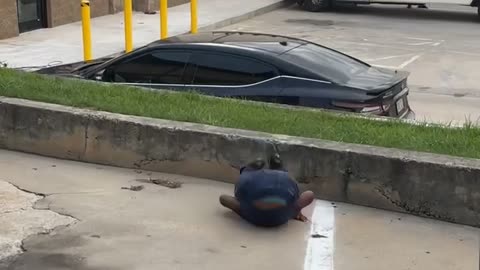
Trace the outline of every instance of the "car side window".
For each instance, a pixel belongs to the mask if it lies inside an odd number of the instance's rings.
[[[272,66],[256,60],[244,57],[226,54],[206,53],[197,53],[192,58],[192,63],[195,69],[193,81],[193,85],[245,85],[260,82],[277,76],[277,70]]]
[[[190,57],[190,53],[178,51],[155,51],[114,65],[106,69],[104,76],[104,80],[112,82],[125,83],[141,83],[164,84],[183,84],[183,77],[185,69]]]

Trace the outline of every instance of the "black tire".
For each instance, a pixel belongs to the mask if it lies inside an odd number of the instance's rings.
[[[303,9],[312,12],[319,12],[328,10],[331,8],[331,4],[333,0],[297,0],[297,4]]]

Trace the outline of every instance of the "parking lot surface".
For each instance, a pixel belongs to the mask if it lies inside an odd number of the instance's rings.
[[[382,269],[403,270],[407,269],[430,270],[478,270],[478,229],[402,214],[345,204],[318,200],[303,212],[311,219],[310,223],[291,221],[286,226],[270,229],[262,229],[250,225],[220,206],[218,200],[219,194],[233,194],[233,185],[224,183],[187,177],[74,162],[0,150],[0,198],[8,205],[34,196],[27,192],[44,193],[46,197],[37,201],[33,208],[27,205],[8,211],[24,218],[0,223],[0,247],[11,242],[22,241],[23,252],[14,257],[0,262],[0,269],[15,270],[33,269],[38,270],[74,269],[79,270],[208,269],[250,269],[361,270]],[[151,178],[184,183],[178,188],[170,188],[144,181]],[[42,211],[58,220],[55,224],[61,226],[52,231],[51,223],[44,224],[37,219]],[[20,228],[31,235],[20,234],[10,228]],[[143,190],[129,190],[133,186],[143,185]],[[23,189],[14,192],[13,186]]]
[[[419,121],[425,120],[442,123],[462,123],[480,120],[480,83],[480,32],[478,31],[480,24],[477,17],[475,8],[451,5],[436,5],[426,9],[408,9],[404,6],[377,5],[352,7],[339,7],[330,12],[313,13],[304,11],[295,6],[275,11],[222,29],[261,32],[293,36],[313,41],[351,55],[370,64],[383,67],[406,70],[411,72],[409,83],[411,91],[410,101]]]

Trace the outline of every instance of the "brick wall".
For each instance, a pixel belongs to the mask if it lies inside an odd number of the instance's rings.
[[[47,5],[48,23],[49,27],[53,27],[69,23],[75,22],[81,20],[80,0],[49,0]],[[114,5],[114,0],[90,0],[91,12],[91,17],[95,17],[102,16],[110,14],[110,10],[114,10],[114,7],[118,7],[118,5]]]
[[[159,10],[159,6],[160,0],[134,0],[134,9],[137,11],[143,11],[141,12],[147,11],[148,7],[150,11],[157,11]],[[168,2],[168,6],[171,7],[183,4],[191,2],[188,0],[169,0]]]
[[[123,0],[110,0],[109,4],[110,8],[110,14],[115,14],[115,13],[123,11]]]
[[[53,27],[72,22],[79,21],[81,17],[79,0],[48,0],[49,27]],[[102,16],[123,11],[123,0],[90,0],[91,10],[91,16],[94,17]],[[159,0],[133,0],[133,6],[135,11],[146,11],[148,6],[149,6],[151,10],[159,10]],[[170,7],[188,3],[190,0],[168,0],[168,6]]]
[[[54,27],[74,22],[80,21],[81,17],[80,0],[45,0],[47,5],[47,23],[48,27]],[[17,13],[17,0],[0,0],[2,4],[0,7],[0,39],[18,36],[19,32]],[[90,0],[91,10],[91,16],[94,17],[117,13],[123,11],[123,0]],[[134,10],[143,12],[147,10],[148,4],[151,10],[159,10],[159,0],[133,0]],[[188,0],[169,0],[169,7],[187,3],[190,1]]]
[[[0,39],[3,39],[16,36],[19,34],[18,22],[17,11],[16,0],[0,0],[2,2],[2,6],[0,8]]]

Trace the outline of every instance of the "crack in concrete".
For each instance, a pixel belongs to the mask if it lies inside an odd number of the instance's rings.
[[[23,208],[19,208],[21,209],[15,210],[6,211],[2,212],[2,214],[6,214],[18,212],[22,211],[26,211],[28,209]]]
[[[352,163],[350,158],[349,157],[346,163],[347,163],[347,165],[345,169],[342,173],[343,187],[342,189],[344,198],[346,200],[348,200],[348,195],[349,185],[351,180],[354,175],[353,171],[351,168]]]
[[[87,122],[85,126],[84,141],[84,147],[83,156],[85,156],[87,152],[88,143],[88,139],[89,123],[89,119],[87,119]]]
[[[17,246],[20,252],[9,254],[7,252],[7,256],[1,259],[0,258],[0,262],[4,262],[13,258],[19,255],[28,251],[24,244],[25,239],[39,235],[48,235],[52,233],[52,232],[61,228],[66,228],[75,224],[80,220],[72,215],[51,210],[50,206],[52,202],[49,202],[47,207],[38,207],[38,203],[43,200],[47,198],[48,194],[37,192],[32,191],[22,188],[15,184],[7,181],[4,181],[16,189],[28,194],[33,194],[38,197],[35,201],[31,201],[31,209],[38,211],[49,211],[56,214],[60,216],[71,218],[70,222],[66,220],[56,224],[55,223],[51,223],[53,226],[49,228],[47,224],[46,226],[42,225],[41,227],[43,231],[36,232],[34,231],[29,234],[21,235],[17,236],[24,238],[19,241],[21,245]],[[2,213],[2,214],[17,213],[27,212],[30,208],[21,207],[15,210],[9,210]],[[60,224],[63,222],[65,224]]]
[[[436,213],[428,206],[428,202],[420,202],[415,206],[409,206],[408,202],[395,200],[391,196],[391,191],[387,191],[387,188],[381,186],[377,184],[375,190],[383,197],[393,205],[398,207],[404,210],[408,213],[436,219],[445,221],[450,222],[455,222],[454,218],[446,216]],[[345,198],[348,199],[348,186],[350,181],[354,178],[361,179],[361,182],[369,182],[376,185],[364,177],[360,177],[354,173],[350,166],[352,161],[348,160],[346,169],[341,172],[343,176],[344,184],[344,190],[343,188]]]
[[[16,188],[24,192],[36,195],[42,197],[42,199],[44,199],[50,196],[57,195],[67,195],[86,194],[90,194],[101,193],[105,191],[95,191],[75,192],[59,192],[45,193],[41,193],[27,190],[27,189],[22,188],[17,185],[10,182],[7,182]],[[51,202],[50,202],[48,206],[48,209],[37,208],[36,209],[34,205],[34,209],[41,210],[49,210],[49,209]],[[40,198],[39,202],[41,200]]]
[[[25,241],[29,238],[41,235],[48,235],[55,231],[62,229],[64,229],[74,225],[75,224],[80,220],[68,214],[63,214],[56,212],[56,213],[61,215],[70,217],[71,218],[75,220],[72,223],[64,225],[59,225],[53,228],[49,229],[45,230],[47,231],[37,233],[27,236],[27,238],[21,240],[20,243],[20,247],[21,253],[10,256],[0,261],[4,261],[13,257],[18,256],[22,253],[24,253],[28,252],[28,250],[25,246]],[[50,211],[55,212],[55,211],[50,210]]]
[[[21,240],[20,248],[22,252],[22,253],[27,252],[27,248],[26,250],[24,240]]]
[[[6,182],[18,189],[24,192],[36,195],[42,197],[42,199],[48,196],[48,194],[41,193],[27,190],[22,188],[15,184],[11,182]]]
[[[417,204],[420,206],[413,207],[408,204],[408,202],[400,201],[391,198],[387,191],[379,185],[376,189],[380,195],[381,195],[391,203],[396,206],[400,208],[405,210],[408,213],[415,214],[426,217],[442,220],[450,222],[455,222],[455,219],[453,218],[436,213],[435,214],[431,208],[427,206],[428,202],[421,202]]]

